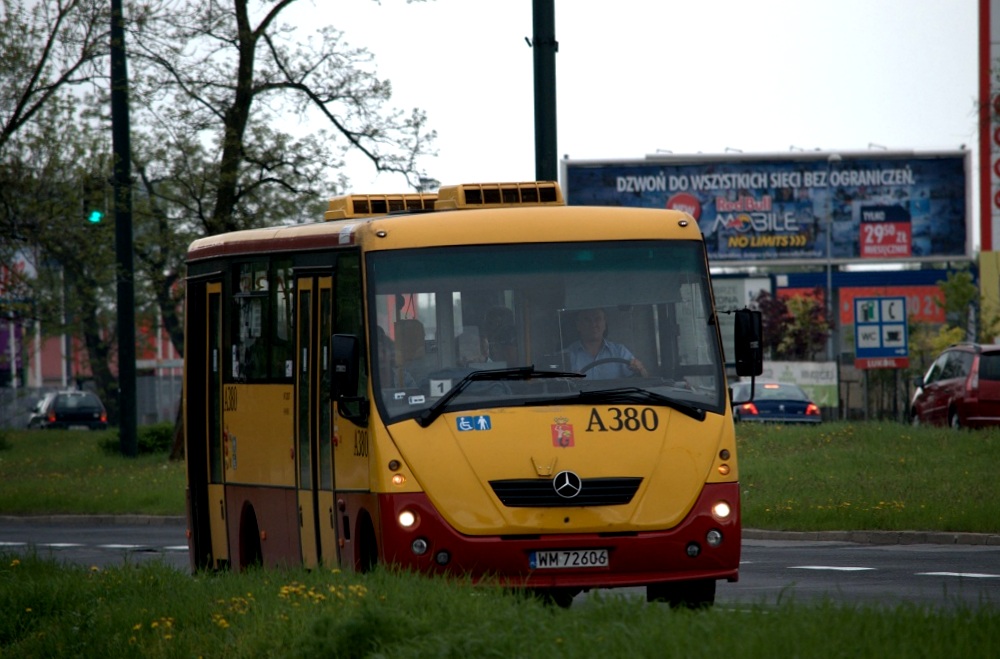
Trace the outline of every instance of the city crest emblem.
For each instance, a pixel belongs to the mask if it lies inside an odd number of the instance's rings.
[[[554,422],[551,426],[551,431],[553,446],[566,448],[574,446],[573,426],[569,422],[568,418],[562,417],[554,418]]]

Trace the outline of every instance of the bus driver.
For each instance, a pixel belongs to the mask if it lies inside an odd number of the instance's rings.
[[[605,312],[600,308],[578,311],[576,318],[576,328],[580,338],[568,347],[569,365],[571,370],[584,373],[588,379],[609,379],[627,377],[635,375],[648,376],[647,370],[625,345],[606,340],[607,326]],[[603,360],[616,360],[592,365]]]

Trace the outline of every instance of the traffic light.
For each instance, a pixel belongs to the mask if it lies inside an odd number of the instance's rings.
[[[82,199],[82,209],[84,219],[90,224],[100,224],[104,219],[106,213],[107,203],[107,182],[98,176],[88,176],[83,180]]]

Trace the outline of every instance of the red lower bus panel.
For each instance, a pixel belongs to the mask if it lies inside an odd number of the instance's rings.
[[[707,484],[687,518],[675,528],[656,532],[553,534],[509,537],[461,535],[445,522],[424,494],[379,495],[382,522],[382,554],[385,561],[419,571],[465,575],[475,579],[494,577],[508,583],[534,588],[563,587],[581,588],[635,586],[676,580],[715,579],[737,580],[741,545],[738,483]],[[608,549],[608,566],[602,567],[530,569],[529,554],[541,550],[571,550]],[[723,498],[733,506],[733,514],[722,523],[711,515],[710,506]],[[419,523],[412,529],[404,529],[395,521],[404,508],[419,515]],[[722,542],[716,547],[709,546],[705,536],[713,528],[722,533]],[[417,538],[427,541],[427,550],[421,555],[415,554],[411,547]],[[449,560],[446,565],[437,564],[436,557],[440,551],[447,551]],[[690,556],[687,549],[695,542],[699,548],[697,556]]]

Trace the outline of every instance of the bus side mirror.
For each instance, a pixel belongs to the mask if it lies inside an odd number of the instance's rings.
[[[340,400],[357,397],[359,385],[360,344],[356,335],[334,334],[331,340],[332,361],[331,366],[331,389],[334,400]]]
[[[735,310],[735,352],[736,372],[738,376],[758,376],[762,374],[763,368],[763,352],[762,315],[760,311],[745,309]]]

